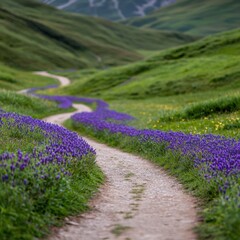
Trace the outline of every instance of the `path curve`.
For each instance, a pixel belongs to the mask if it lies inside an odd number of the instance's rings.
[[[96,161],[107,177],[107,181],[104,187],[102,188],[98,197],[92,201],[91,205],[93,209],[89,212],[85,213],[70,221],[68,219],[66,226],[49,238],[55,240],[60,239],[65,240],[98,240],[102,239],[135,240],[188,240],[197,239],[192,229],[197,225],[196,204],[195,199],[186,193],[178,182],[173,178],[169,176],[161,169],[145,159],[126,153],[120,151],[86,138],[84,138],[90,145],[96,149],[97,155]],[[43,119],[46,121],[61,125],[66,120],[71,117],[74,113],[67,113],[53,116]],[[91,111],[90,107],[80,104],[74,104],[76,112]]]
[[[60,230],[55,236],[51,237],[52,240],[62,239],[73,240],[126,239],[147,240],[168,240],[181,240],[196,239],[192,229],[196,223],[196,212],[194,199],[185,193],[180,185],[172,178],[159,168],[155,166],[148,161],[136,156],[128,154],[95,142],[89,139],[85,138],[88,143],[97,150],[97,163],[101,168],[105,174],[108,180],[99,197],[93,204],[94,209],[74,220],[75,224],[72,226],[67,226]],[[61,125],[66,120],[74,113],[67,113],[54,116],[44,119],[46,121]],[[76,112],[91,111],[91,109],[81,104],[75,104]]]
[[[60,86],[62,87],[66,86],[70,84],[70,80],[68,78],[61,76],[54,75],[44,71],[40,71],[36,72],[33,72],[38,75],[52,78],[56,79],[60,82]]]

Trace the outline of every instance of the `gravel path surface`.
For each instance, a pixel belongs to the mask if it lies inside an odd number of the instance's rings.
[[[56,79],[60,82],[60,86],[66,86],[70,84],[70,80],[68,78],[61,76],[54,75],[44,71],[38,71],[40,72],[35,72],[35,74],[42,76],[48,77]]]
[[[192,229],[197,225],[196,203],[195,199],[185,192],[180,184],[173,178],[169,176],[161,169],[145,159],[132,155],[85,138],[88,143],[96,149],[97,155],[96,161],[106,175],[107,181],[96,198],[91,201],[92,210],[77,217],[66,219],[66,225],[53,234],[50,238],[52,240],[62,239],[63,240],[112,240],[116,239],[121,240],[188,240],[197,239]],[[66,120],[71,117],[74,113],[66,113],[49,117],[43,120],[61,125]],[[76,112],[91,111],[90,107],[80,104],[74,104]],[[53,77],[60,80],[58,76],[43,73],[41,75]]]

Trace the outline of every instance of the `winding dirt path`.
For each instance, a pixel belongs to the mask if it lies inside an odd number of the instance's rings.
[[[106,146],[85,138],[88,143],[96,149],[97,153],[97,162],[107,176],[107,182],[102,191],[99,198],[93,202],[94,209],[75,220],[74,226],[67,226],[60,230],[58,234],[50,239],[71,239],[75,240],[112,239],[159,239],[163,240],[172,239],[196,239],[191,229],[195,226],[196,218],[194,200],[184,192],[180,185],[163,171],[149,162],[141,158]],[[66,120],[74,113],[67,113],[54,116],[44,119],[46,121],[61,125]],[[91,111],[91,109],[81,104],[75,104],[76,112]]]
[[[62,87],[66,86],[70,84],[70,80],[68,78],[61,76],[54,75],[44,71],[40,71],[36,72],[33,72],[37,75],[53,78],[56,79],[60,82],[60,86]]]
[[[107,177],[107,181],[100,191],[98,197],[91,202],[92,210],[72,220],[66,220],[66,226],[49,238],[52,240],[60,239],[65,240],[101,240],[105,239],[132,240],[188,240],[197,239],[192,229],[197,224],[196,207],[195,200],[184,191],[182,187],[174,178],[170,177],[162,170],[148,161],[141,158],[109,147],[86,138],[85,139],[88,143],[96,149],[97,155],[96,161]],[[48,117],[43,120],[61,125],[66,120],[74,113],[67,113]],[[91,111],[90,108],[81,104],[75,104],[76,112]]]

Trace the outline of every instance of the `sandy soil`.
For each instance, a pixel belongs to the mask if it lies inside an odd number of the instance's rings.
[[[97,163],[101,168],[107,177],[107,181],[96,198],[91,202],[92,210],[76,218],[66,219],[66,225],[50,237],[51,240],[55,240],[59,239],[66,240],[98,240],[102,239],[135,240],[184,240],[197,239],[192,229],[197,224],[196,207],[196,203],[194,199],[184,191],[180,184],[176,180],[169,176],[162,170],[148,161],[136,156],[103,145],[86,138],[84,139],[97,150]],[[67,113],[46,118],[43,120],[61,125],[63,121],[69,118],[74,113]],[[78,112],[87,111],[91,111],[91,109],[81,104],[74,105]]]

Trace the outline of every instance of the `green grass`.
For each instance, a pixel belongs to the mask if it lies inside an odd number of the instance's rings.
[[[4,65],[0,64],[0,109],[10,112],[15,112],[20,114],[27,115],[31,116],[35,118],[42,118],[51,115],[63,112],[63,110],[58,108],[57,103],[51,102],[46,100],[40,99],[16,93],[15,91],[26,89],[33,87],[42,87],[48,85],[56,85],[60,83],[58,81],[51,78],[44,77],[28,72],[18,70],[8,67]],[[74,109],[70,109],[67,111],[71,111]]]
[[[0,109],[1,109],[8,112],[13,112],[34,117],[35,118],[42,118],[59,113],[65,112],[68,111],[73,111],[73,109],[71,108],[67,110],[59,109],[57,103],[45,100],[27,96],[15,93],[15,92],[10,91],[0,90]]]
[[[155,97],[174,96],[183,94],[204,92],[217,90],[217,91],[226,93],[234,89],[239,89],[240,85],[239,76],[240,60],[238,54],[240,47],[240,30],[235,30],[206,38],[191,44],[186,45],[173,49],[165,50],[158,54],[140,62],[121,67],[112,68],[107,70],[103,70],[91,75],[81,77],[70,86],[59,91],[61,94],[84,95],[109,99],[143,99]]]
[[[70,179],[62,179],[59,181],[44,183],[44,181],[34,181],[29,183],[32,187],[15,186],[14,188],[9,184],[0,183],[0,203],[1,207],[0,224],[0,238],[3,240],[13,239],[13,240],[42,238],[43,237],[50,233],[50,227],[63,225],[64,217],[71,215],[76,215],[89,209],[88,205],[88,201],[96,191],[100,184],[103,180],[103,176],[101,171],[96,165],[93,158],[89,157],[81,160],[83,165],[72,163],[71,167],[69,170],[74,173]],[[26,150],[29,145],[29,136],[22,136],[21,140],[24,145]],[[33,133],[32,140],[36,137]],[[6,142],[12,139],[6,138]],[[32,174],[28,172],[24,174]]]
[[[40,70],[71,69],[91,67],[102,67],[123,64],[144,58],[137,50],[144,50],[153,51],[193,41],[195,38],[180,33],[164,32],[148,29],[144,30],[106,21],[102,19],[92,18],[56,10],[50,6],[44,5],[35,0],[2,0],[0,6],[0,32],[1,36],[0,43],[0,61],[10,66],[30,70]]]
[[[62,94],[82,95],[103,98],[110,104],[110,108],[118,111],[125,112],[137,118],[129,124],[136,127],[143,128],[157,129],[165,131],[180,131],[195,134],[204,134],[208,133],[222,135],[239,139],[240,113],[239,97],[240,93],[239,59],[238,55],[240,44],[240,30],[235,30],[203,39],[194,43],[173,49],[166,50],[141,62],[126,66],[93,72],[93,76],[82,72],[71,73],[74,80],[70,86],[56,91]],[[202,210],[200,216],[202,220],[197,230],[200,239],[239,239],[240,225],[238,202],[237,193],[239,181],[235,183],[228,191],[227,195],[232,197],[228,200],[220,194],[216,183],[206,181],[193,166],[192,160],[174,153],[167,151],[163,145],[148,143],[144,144],[139,142],[135,139],[115,134],[110,135],[108,131],[97,132],[90,128],[67,121],[66,126],[110,145],[142,156],[152,161],[173,175],[195,196],[199,199]]]
[[[240,60],[238,54],[240,47],[240,30],[234,30],[209,37],[190,44],[173,49],[165,50],[143,61],[136,63],[127,66],[98,71],[94,70],[89,72],[83,71],[77,72],[65,73],[74,79],[73,83],[68,87],[56,91],[61,94],[82,95],[96,97],[105,99],[109,102],[112,109],[127,113],[136,117],[137,121],[131,123],[138,127],[158,129],[165,130],[182,131],[190,133],[212,133],[239,138],[239,122],[240,114],[239,104],[240,74],[239,76]],[[55,93],[56,90],[52,90],[51,94]]]
[[[36,180],[34,176],[34,172],[31,168],[27,171],[15,173],[15,184],[19,181],[23,181],[24,178],[31,179],[26,186],[16,184],[13,188],[11,184],[0,181],[0,239],[4,240],[13,239],[13,240],[42,238],[51,232],[51,227],[56,226],[61,226],[64,222],[64,217],[72,215],[76,215],[89,209],[88,202],[103,181],[103,175],[100,169],[96,166],[94,156],[89,156],[79,161],[73,161],[68,169],[72,174],[71,178],[67,179],[63,178],[59,181],[53,179],[47,182]],[[0,90],[0,108],[4,110],[40,118],[62,112],[64,111],[59,109],[56,103],[18,94],[14,92]],[[33,132],[23,128],[19,129],[18,126],[10,127],[1,124],[0,131],[1,135],[0,144],[0,154],[7,152],[16,152],[19,148],[25,154],[30,153],[37,147],[44,148],[47,143],[44,136],[40,130],[36,129]],[[1,177],[4,172],[1,171]]]
[[[88,156],[79,161],[73,160],[68,170],[73,174],[70,178],[61,178],[61,180],[57,180],[53,178],[47,182],[41,179],[37,181],[34,176],[34,171],[30,168],[23,172],[15,170],[15,183],[21,182],[26,178],[29,180],[26,186],[22,184],[13,186],[9,183],[0,181],[0,239],[4,240],[13,239],[13,240],[42,238],[47,236],[51,231],[51,227],[56,226],[61,226],[64,222],[64,217],[72,215],[76,215],[89,209],[88,204],[89,200],[96,192],[103,180],[103,174],[100,169],[96,166],[94,156]],[[58,108],[56,103],[27,96],[21,95],[11,91],[0,90],[0,109],[26,115],[30,115],[36,118],[40,118],[66,111]],[[29,128],[19,127],[15,125],[10,127],[6,124],[1,124],[0,129],[1,136],[0,143],[0,154],[7,152],[17,152],[19,148],[24,154],[32,152],[34,148],[43,148],[47,145],[46,138],[40,130],[35,128],[34,131],[29,131]],[[0,175],[5,174],[2,170]],[[0,119],[4,122],[8,120]],[[8,165],[12,164],[9,160]],[[56,171],[60,172],[60,168]]]
[[[50,91],[51,94],[82,95],[107,99],[113,109],[131,114],[137,118],[131,124],[137,127],[176,131],[183,131],[189,133],[211,133],[240,138],[239,131],[240,122],[239,98],[240,80],[239,69],[240,31],[237,30],[209,37],[194,43],[163,51],[151,57],[151,51],[158,48],[159,41],[163,42],[163,48],[172,45],[169,36],[181,39],[181,35],[170,34],[167,38],[161,39],[158,32],[146,30],[140,32],[133,28],[124,28],[120,26],[101,20],[93,20],[57,11],[29,0],[3,1],[0,5],[1,39],[0,46],[2,61],[12,66],[29,69],[45,68],[43,69],[72,68],[61,73],[72,78],[72,84],[68,87]],[[35,199],[30,193],[17,189],[13,192],[10,186],[0,186],[0,201],[2,205],[0,219],[0,239],[28,239],[45,236],[50,225],[59,223],[59,219],[70,214],[74,214],[87,209],[86,202],[102,180],[102,174],[91,160],[83,179],[77,174],[71,183],[63,182],[59,185],[50,189],[40,198]],[[167,151],[164,146],[150,143],[143,144],[133,139],[117,135],[111,135],[107,132],[95,132],[91,129],[73,125],[68,121],[68,127],[92,136],[110,145],[142,156],[165,168],[169,173],[177,177],[192,194],[201,200],[203,209],[203,222],[198,230],[201,237],[205,239],[239,239],[239,208],[236,208],[236,202],[231,204],[218,193],[216,184],[207,182],[192,166],[191,160]],[[6,91],[0,91],[0,107],[8,111],[12,111],[40,118],[58,112],[56,104]],[[39,84],[45,85],[40,78],[25,72],[16,71],[1,65],[0,82],[1,88],[16,90]],[[21,145],[29,152],[41,139],[37,132],[27,136],[10,129],[3,129],[1,151],[18,149]],[[150,56],[146,60],[126,66],[100,70],[93,68],[124,63],[142,58],[139,53]],[[94,66],[90,69],[77,71],[72,69],[81,66]],[[236,189],[231,187],[228,194],[234,196]],[[102,63],[97,62],[95,54],[102,57]],[[148,37],[137,41],[143,35]],[[75,171],[80,166],[73,166]],[[127,36],[123,42],[123,36]]]
[[[178,0],[175,4],[162,8],[142,18],[133,18],[125,21],[124,24],[131,25],[143,28],[151,28],[165,30],[177,31],[195,35],[206,35],[213,34],[219,32],[225,31],[239,27],[240,15],[239,17],[240,3],[238,0],[210,0],[212,1],[204,0],[193,0],[195,1],[187,0]]]
[[[9,112],[15,112],[20,114],[27,115],[31,116],[35,118],[43,118],[47,116],[52,115],[59,113],[66,112],[66,111],[58,107],[57,103],[24,95],[16,93],[16,91],[33,87],[42,87],[48,85],[58,85],[59,83],[58,81],[51,78],[44,77],[36,75],[36,74],[11,68],[4,65],[0,64],[0,109]],[[68,111],[73,111],[73,108],[67,110]]]
[[[230,96],[224,97],[214,100],[210,100],[201,102],[190,106],[184,109],[184,111],[177,113],[171,117],[170,118],[171,120],[192,119],[197,119],[214,115],[226,113],[231,113],[236,112],[240,110],[240,97],[239,95],[237,96]]]
[[[113,100],[109,101],[111,108],[134,116],[137,119],[130,124],[140,128],[146,128],[157,129],[165,131],[181,131],[194,134],[206,134],[211,133],[240,139],[239,131],[240,127],[239,121],[240,119],[239,96],[239,90],[228,92],[228,93],[213,91],[195,94],[189,94],[167,97],[161,97],[138,100]],[[208,100],[201,100],[203,99],[210,99]]]
[[[36,75],[36,74],[24,71],[22,71],[12,68],[6,66],[0,63],[0,88],[2,89],[16,91],[33,87],[40,87],[50,85],[58,85],[59,83],[58,81],[51,78],[44,77]]]

